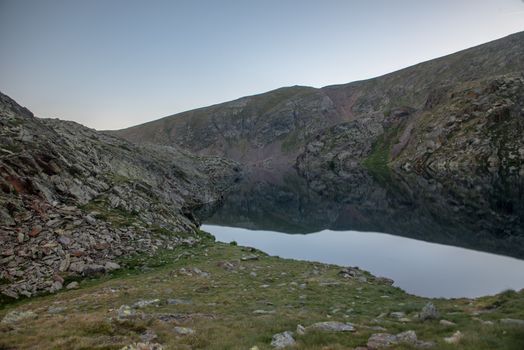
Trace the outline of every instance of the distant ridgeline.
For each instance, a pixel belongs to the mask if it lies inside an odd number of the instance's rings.
[[[294,86],[178,114],[145,124],[111,133],[138,144],[154,144],[181,147],[197,154],[219,156],[240,162],[248,174],[238,191],[234,191],[213,222],[294,232],[306,232],[322,228],[372,230],[386,232],[524,257],[524,58],[524,32],[373,79],[321,88]]]

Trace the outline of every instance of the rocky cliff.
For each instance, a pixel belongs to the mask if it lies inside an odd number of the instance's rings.
[[[407,204],[396,206],[408,210],[419,205],[431,216],[446,221],[470,234],[485,235],[511,241],[512,237],[524,235],[524,62],[524,31],[498,40],[373,79],[318,89],[306,87],[290,87],[176,115],[113,133],[139,144],[176,145],[200,154],[220,155],[239,161],[247,168],[283,174],[294,170],[306,180],[308,188],[325,198],[363,208],[392,208],[391,201]],[[360,211],[361,217],[374,218],[378,216]],[[387,232],[399,231],[391,227],[382,228]]]
[[[0,260],[1,290],[3,294],[12,297],[20,295],[29,296],[39,292],[59,290],[71,278],[104,272],[118,267],[116,260],[122,256],[140,252],[154,253],[159,247],[168,248],[181,244],[191,244],[198,240],[198,223],[191,213],[197,206],[218,201],[238,175],[238,168],[233,162],[214,157],[195,156],[176,147],[158,146],[137,146],[123,140],[97,132],[72,122],[38,118],[5,95],[0,94],[0,239],[2,243]]]

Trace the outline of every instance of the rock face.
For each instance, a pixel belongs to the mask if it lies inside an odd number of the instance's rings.
[[[491,245],[495,239],[504,240],[510,246],[494,249],[500,251],[521,245],[524,234],[524,59],[524,31],[508,37],[373,79],[318,89],[303,87],[290,87],[180,114],[112,133],[139,144],[176,145],[200,154],[222,156],[241,162],[245,168],[260,177],[267,172],[266,179],[292,171],[305,181],[308,193],[344,206],[353,229],[369,229],[379,216],[384,227],[372,227],[390,233],[407,232],[406,227],[397,225],[399,217],[416,210],[411,226],[430,231],[436,218],[469,238],[470,244]],[[283,193],[277,201],[294,200],[293,194]],[[441,240],[453,241],[443,233]]]
[[[40,119],[5,95],[0,94],[0,240],[2,244],[0,251],[0,291],[9,297],[30,296],[41,291],[55,292],[62,288],[65,277],[94,275],[121,268],[115,261],[121,256],[141,252],[153,252],[159,247],[167,248],[182,244],[193,244],[199,239],[196,234],[198,223],[192,213],[197,206],[217,201],[238,175],[234,162],[212,157],[195,156],[173,147],[147,146],[136,146],[126,141],[94,131],[73,122]],[[169,232],[186,232],[184,239]]]

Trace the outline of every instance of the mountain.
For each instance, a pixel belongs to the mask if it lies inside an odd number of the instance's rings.
[[[430,215],[464,228],[465,234],[477,234],[506,239],[524,235],[524,62],[524,31],[495,41],[372,79],[318,89],[298,86],[282,88],[269,92],[179,114],[111,133],[138,144],[175,145],[202,155],[216,155],[240,162],[246,170],[271,179],[276,174],[295,172],[307,182],[308,189],[326,198],[347,204],[370,203],[370,208],[379,208],[385,196],[377,196],[377,187],[389,193],[388,198],[405,198],[406,210],[417,205],[418,199],[423,198]]]
[[[0,288],[3,294],[12,297],[20,295],[29,296],[42,291],[56,291],[63,287],[64,280],[115,268],[114,259],[125,255],[143,252],[152,254],[159,248],[194,243],[198,238],[198,223],[192,212],[196,207],[218,201],[238,175],[237,165],[233,162],[213,157],[196,156],[175,147],[157,146],[137,146],[123,140],[103,134],[73,122],[37,118],[30,112],[5,95],[0,94],[0,238],[2,242],[0,264],[1,283]]]

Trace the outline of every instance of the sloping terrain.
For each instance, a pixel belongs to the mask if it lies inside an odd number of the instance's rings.
[[[488,247],[494,239],[506,240],[509,247],[521,241],[515,237],[524,237],[524,48],[524,31],[495,41],[372,79],[318,89],[298,86],[285,88],[175,115],[112,133],[139,144],[176,145],[200,154],[214,154],[237,160],[255,174],[272,172],[279,176],[294,170],[306,180],[308,189],[327,199],[352,206],[352,215],[358,219],[352,228],[367,227],[379,217],[390,218],[391,223],[377,228],[390,233],[405,232],[404,226],[395,224],[402,210],[409,212],[423,206],[423,216],[434,218],[421,225],[431,225],[432,221],[441,220],[451,228],[486,241]]]
[[[5,296],[16,297],[20,295],[30,296],[40,291],[55,291],[61,289],[66,279],[98,273],[119,267],[115,261],[118,257],[139,252],[153,253],[158,247],[173,246],[183,243],[193,243],[198,223],[192,214],[193,208],[217,201],[238,175],[235,164],[218,158],[193,156],[176,148],[159,146],[139,147],[120,139],[105,135],[72,122],[39,119],[5,95],[0,95],[0,239],[2,243],[0,264],[1,282],[0,289]],[[185,233],[177,236],[169,232]]]

